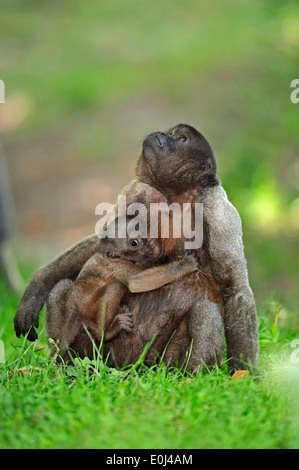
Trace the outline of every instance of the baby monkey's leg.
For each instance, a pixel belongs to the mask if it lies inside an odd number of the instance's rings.
[[[63,279],[57,283],[51,291],[48,297],[46,304],[46,326],[47,336],[57,342],[61,340],[62,331],[67,321],[66,304],[67,296],[73,284],[71,280],[67,279]]]
[[[108,285],[99,308],[97,320],[97,335],[102,335],[102,329],[104,329],[104,342],[110,341],[124,329],[124,330],[131,333],[133,324],[132,315],[128,310],[128,308],[124,309],[120,309],[120,305],[125,289],[123,285],[119,282],[113,282]]]

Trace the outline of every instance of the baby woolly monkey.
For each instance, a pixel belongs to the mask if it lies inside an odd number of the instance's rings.
[[[86,262],[75,281],[65,279],[59,282],[50,293],[47,302],[46,323],[48,337],[52,338],[63,350],[68,347],[77,351],[82,349],[82,345],[78,345],[79,333],[84,330],[84,326],[91,332],[94,339],[99,343],[102,338],[102,332],[104,332],[103,342],[109,342],[119,334],[122,329],[131,333],[133,325],[132,315],[125,306],[120,310],[120,303],[127,287],[131,293],[149,292],[179,279],[185,275],[198,270],[198,263],[193,256],[186,256],[164,265],[154,266],[159,259],[153,253],[153,247],[156,253],[163,254],[163,245],[168,242],[160,239],[147,239],[127,236],[126,238],[104,238],[101,242],[99,252],[95,254]],[[177,240],[170,249],[178,253],[182,240]]]

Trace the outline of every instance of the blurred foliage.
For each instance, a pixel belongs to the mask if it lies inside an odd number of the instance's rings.
[[[229,197],[239,210],[243,220],[245,250],[248,261],[251,283],[259,301],[268,298],[272,290],[291,308],[296,308],[299,269],[298,260],[299,204],[298,191],[299,169],[298,154],[299,132],[299,106],[290,102],[290,82],[298,77],[299,19],[298,1],[236,0],[206,2],[194,0],[165,0],[153,3],[142,0],[67,1],[1,0],[0,37],[1,77],[6,85],[6,115],[0,115],[3,138],[8,147],[14,139],[21,145],[37,137],[44,138],[51,132],[68,130],[69,143],[65,153],[70,155],[74,166],[80,162],[81,171],[91,162],[95,160],[100,174],[102,161],[115,168],[125,134],[133,131],[134,118],[115,121],[117,126],[121,124],[124,128],[120,134],[105,119],[98,124],[96,111],[114,109],[112,117],[120,116],[119,103],[144,101],[144,96],[155,97],[160,106],[148,117],[140,111],[135,121],[142,121],[131,142],[139,143],[146,132],[160,128],[169,115],[169,127],[179,120],[189,122],[202,130],[215,150],[221,179]],[[83,126],[69,133],[69,123],[73,123],[74,116],[82,116]]]

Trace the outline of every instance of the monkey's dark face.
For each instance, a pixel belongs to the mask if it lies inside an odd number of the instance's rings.
[[[212,150],[206,139],[194,128],[185,124],[180,124],[164,132],[156,132],[147,136],[143,143],[143,147],[142,154],[137,167],[137,173],[141,180],[150,184],[163,192],[175,194],[180,194],[188,190],[203,187],[220,184],[216,175],[216,161]]]

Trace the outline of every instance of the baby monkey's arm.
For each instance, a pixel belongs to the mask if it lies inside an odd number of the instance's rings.
[[[198,263],[195,257],[191,256],[186,256],[179,260],[173,261],[167,264],[147,269],[137,273],[133,273],[129,276],[126,284],[132,293],[148,292],[159,288],[167,284],[178,280],[185,275],[194,272],[198,270]]]

